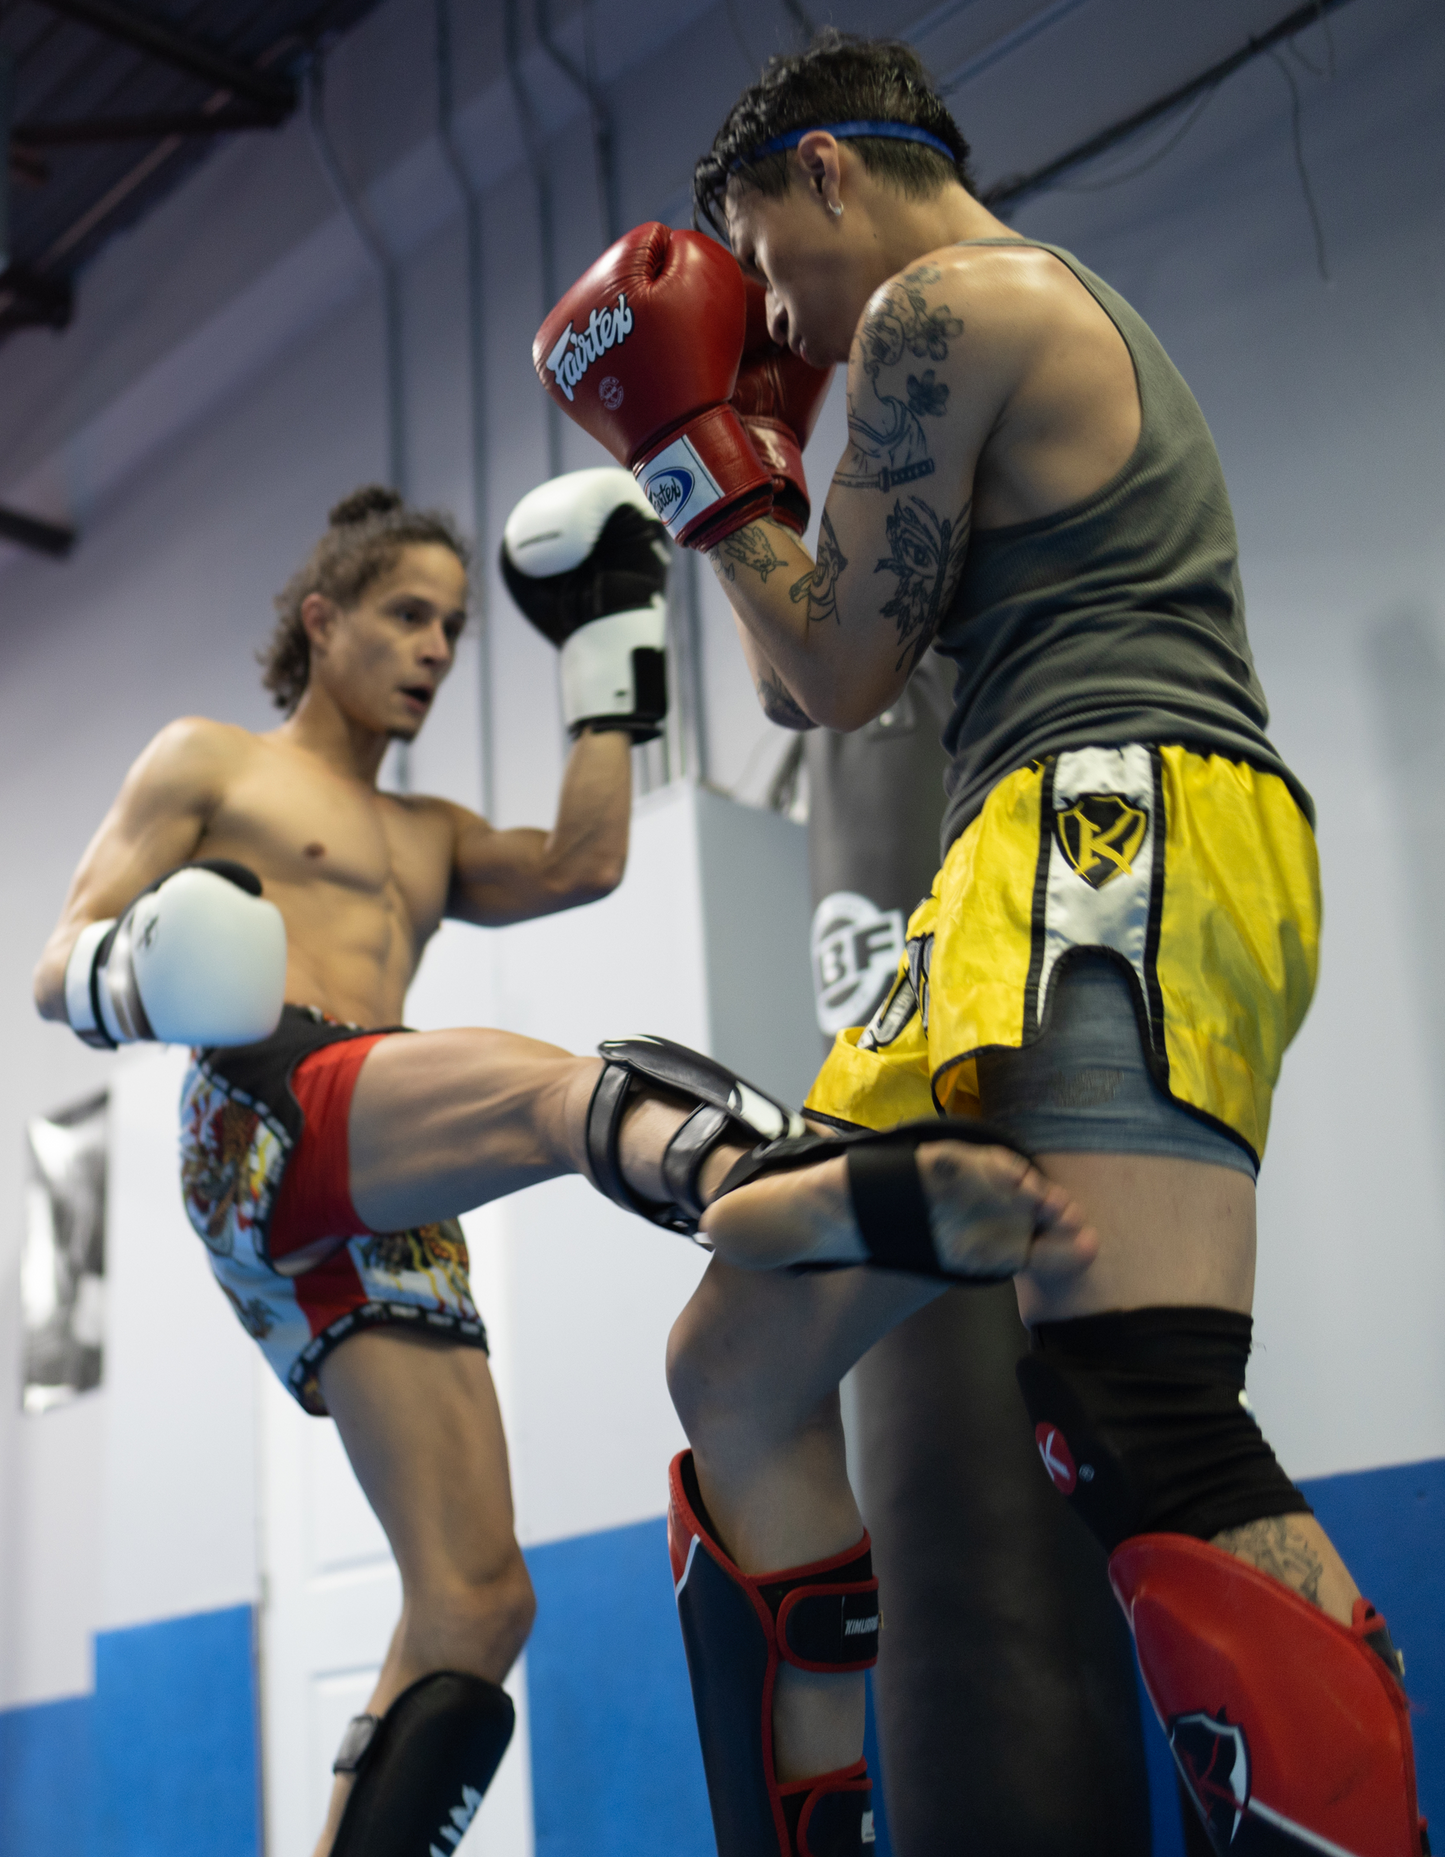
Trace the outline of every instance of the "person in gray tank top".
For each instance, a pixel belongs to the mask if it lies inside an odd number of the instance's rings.
[[[709,549],[766,714],[788,727],[854,730],[889,708],[930,648],[953,662],[943,869],[908,924],[896,980],[869,1024],[841,1031],[804,1108],[817,1128],[871,1136],[838,1164],[839,1220],[782,1246],[777,1178],[756,1178],[711,1204],[702,1226],[720,1253],[672,1335],[669,1380],[693,1449],[673,1478],[674,1567],[721,1857],[860,1852],[874,1834],[862,1764],[864,1663],[806,1639],[801,1595],[843,1591],[841,1632],[876,1630],[834,1389],[864,1351],[941,1291],[935,1256],[949,1220],[988,1206],[1024,1152],[1083,1209],[1098,1236],[1090,1262],[1010,1264],[1032,1345],[1018,1372],[1024,1406],[995,1420],[1033,1427],[1042,1467],[1108,1551],[1111,1580],[1189,1797],[1214,1850],[1359,1850],[1422,1857],[1407,1706],[1391,1638],[1256,1427],[1243,1395],[1255,1258],[1255,1184],[1282,1054],[1307,1009],[1317,968],[1319,889],[1309,798],[1274,749],[1247,638],[1233,521],[1214,444],[1192,395],[1139,315],[1068,252],[1014,235],[974,195],[963,137],[909,47],[826,32],[745,91],[695,172],[696,215],[727,241],[762,303],[772,347],[750,340],[732,407],[771,480],[771,498],[709,528]],[[832,365],[846,365],[848,432],[811,544],[801,453]],[[786,1273],[766,1266],[878,1261],[876,1233],[892,1219],[911,1247],[904,1269]],[[731,341],[730,309],[692,304],[709,342]],[[985,1146],[960,1133],[982,1115]]]

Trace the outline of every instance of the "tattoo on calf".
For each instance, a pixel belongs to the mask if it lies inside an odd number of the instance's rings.
[[[786,565],[783,557],[776,552],[765,530],[757,523],[750,523],[727,537],[716,547],[708,551],[710,561],[720,576],[730,582],[735,582],[737,566],[751,569],[765,584],[772,570]]]
[[[822,515],[815,568],[808,582],[809,603],[808,618],[810,622],[822,622],[830,619],[841,624],[837,607],[837,582],[849,563],[843,554],[827,511]]]
[[[879,560],[874,573],[890,572],[899,580],[895,595],[882,607],[883,616],[894,618],[901,650],[894,669],[915,668],[933,638],[961,573],[969,538],[971,504],[966,504],[956,520],[941,517],[917,495],[897,501],[885,524],[890,553]]]
[[[800,731],[810,730],[815,726],[811,719],[792,696],[775,673],[765,669],[759,678],[756,687],[761,706],[769,720],[780,726]]]
[[[1224,1531],[1214,1538],[1213,1545],[1247,1562],[1263,1573],[1277,1579],[1315,1605],[1320,1605],[1319,1589],[1324,1572],[1324,1563],[1318,1552],[1298,1528],[1293,1526],[1296,1517],[1284,1516],[1266,1519]]]

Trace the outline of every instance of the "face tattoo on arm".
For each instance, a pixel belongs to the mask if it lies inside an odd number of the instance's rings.
[[[890,572],[899,578],[896,593],[882,608],[883,615],[895,619],[900,650],[895,668],[915,669],[933,637],[962,570],[970,532],[971,499],[955,519],[941,518],[920,496],[897,500],[885,528],[891,553],[879,560],[874,573]]]

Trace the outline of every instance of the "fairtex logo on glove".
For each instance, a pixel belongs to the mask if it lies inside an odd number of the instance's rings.
[[[686,437],[675,440],[637,471],[641,487],[674,540],[681,531],[721,497],[720,488]]]
[[[573,402],[575,389],[589,367],[614,345],[621,343],[632,330],[634,318],[624,292],[619,292],[615,308],[591,311],[586,327],[579,334],[570,321],[545,363],[568,402]]]

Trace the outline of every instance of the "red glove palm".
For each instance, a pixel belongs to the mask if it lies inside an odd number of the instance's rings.
[[[766,323],[766,294],[761,284],[747,282],[747,327],[737,382],[731,401],[772,483],[774,519],[802,534],[809,523],[810,503],[801,454],[814,429],[834,371],[832,367],[818,369],[772,340]]]

